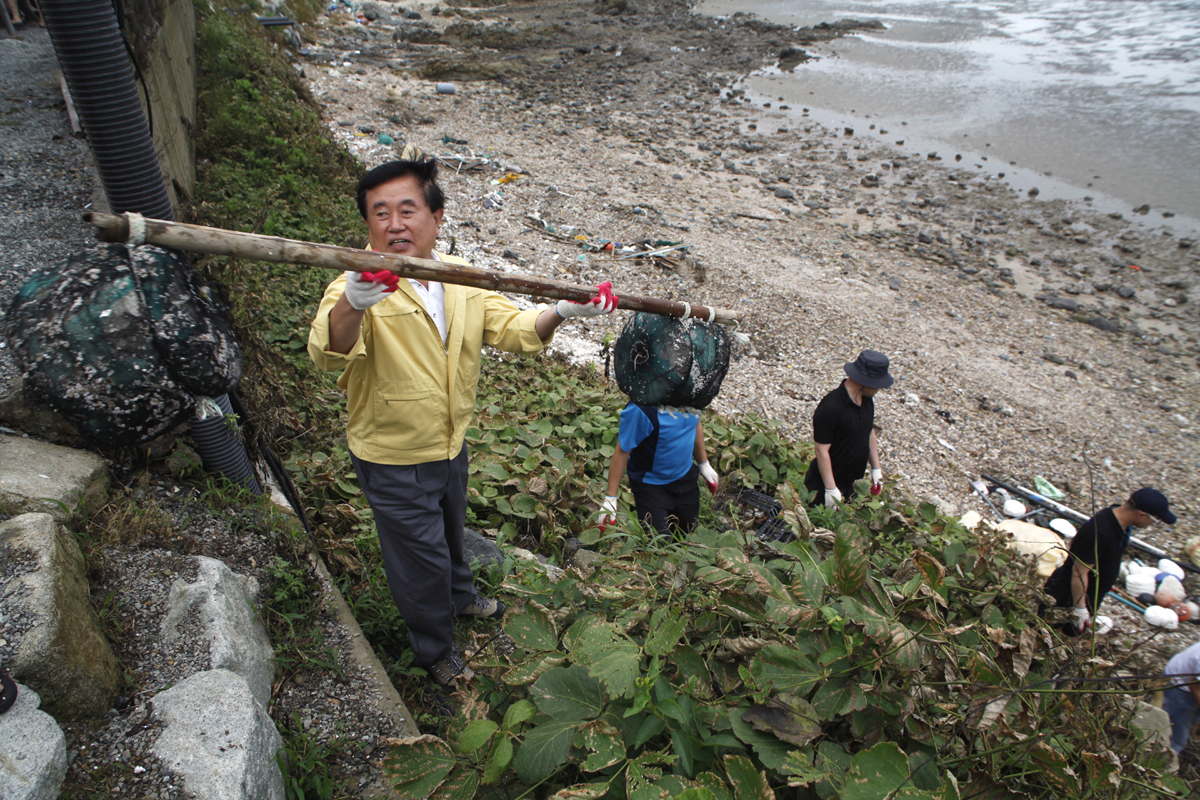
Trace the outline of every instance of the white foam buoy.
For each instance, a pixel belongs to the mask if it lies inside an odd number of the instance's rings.
[[[1158,561],[1158,570],[1173,575],[1181,581],[1185,579],[1185,572],[1181,566],[1170,558],[1163,558]]]
[[[1019,517],[1026,513],[1026,507],[1019,501],[1011,498],[1004,501],[1002,508],[1003,513],[1010,517]]]
[[[1173,610],[1155,605],[1147,608],[1144,615],[1146,622],[1152,625],[1164,628],[1168,630],[1174,630],[1178,629],[1179,623],[1178,617]]]
[[[1049,522],[1049,527],[1067,539],[1073,538],[1076,534],[1076,528],[1068,521],[1062,518],[1055,518]]]

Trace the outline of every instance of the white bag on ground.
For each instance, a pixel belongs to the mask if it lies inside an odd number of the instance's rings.
[[[1169,609],[1155,605],[1147,608],[1144,615],[1148,624],[1164,628],[1168,630],[1176,630],[1179,624],[1178,617],[1174,612]]]
[[[1131,572],[1125,576],[1125,587],[1127,592],[1135,598],[1144,593],[1154,594],[1155,590],[1155,583],[1153,575],[1141,572]]]

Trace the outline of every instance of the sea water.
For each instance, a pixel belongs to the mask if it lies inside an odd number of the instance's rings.
[[[910,150],[935,152],[947,163],[962,155],[962,166],[1001,174],[1022,192],[1037,187],[1039,196],[1085,200],[1101,211],[1120,211],[1127,217],[1190,234],[1200,232],[1200,0],[986,0],[950,3],[912,0],[701,0],[696,11],[720,17],[743,11],[774,22],[800,27],[847,18],[882,21],[887,30],[858,32],[808,50],[821,58],[798,65],[791,73],[768,66],[748,78],[746,88],[757,100],[787,105],[830,128],[852,127],[855,131]]]

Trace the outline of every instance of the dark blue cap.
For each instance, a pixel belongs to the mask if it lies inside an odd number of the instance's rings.
[[[1168,499],[1156,489],[1145,487],[1134,492],[1131,497],[1132,504],[1138,509],[1157,518],[1168,525],[1174,525],[1177,521],[1177,516],[1170,511]]]

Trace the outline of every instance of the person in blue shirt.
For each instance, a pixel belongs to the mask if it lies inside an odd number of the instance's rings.
[[[621,413],[617,445],[610,464],[607,493],[597,520],[602,529],[617,519],[619,490],[622,478],[628,472],[635,501],[637,519],[648,529],[653,528],[660,536],[670,536],[672,527],[687,535],[696,528],[699,514],[699,490],[696,475],[703,477],[712,492],[717,492],[719,477],[709,463],[705,447],[704,431],[697,414],[680,411],[667,411],[656,406],[640,405],[630,402]]]

